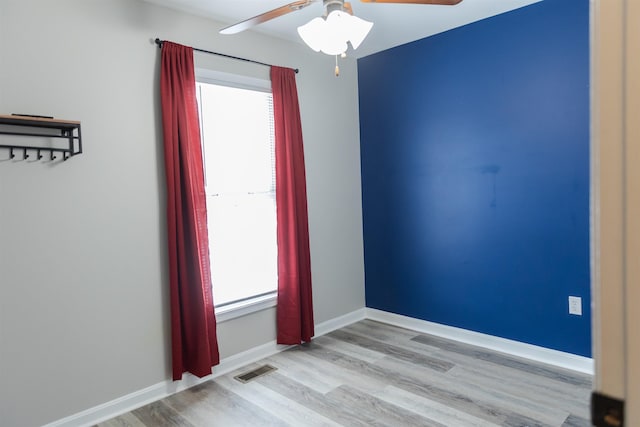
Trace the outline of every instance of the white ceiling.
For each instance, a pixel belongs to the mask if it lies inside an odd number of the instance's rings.
[[[354,52],[348,52],[349,56],[361,57],[429,36],[441,32],[534,3],[542,0],[465,0],[454,6],[404,4],[362,3],[356,0],[352,0],[354,15],[374,23],[372,30],[360,47]],[[210,18],[223,24],[216,29],[244,20],[284,5],[293,0],[143,0],[148,2]],[[257,26],[253,31],[295,42],[302,43],[296,31],[297,27],[322,14],[323,10],[322,2],[318,1],[302,10],[293,12]]]

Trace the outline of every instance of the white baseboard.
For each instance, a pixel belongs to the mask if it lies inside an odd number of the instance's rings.
[[[202,378],[186,373],[180,381],[167,380],[134,392],[113,400],[48,424],[42,427],[80,427],[91,426],[115,417],[194,386],[270,356],[271,356],[292,346],[279,345],[274,341],[258,346],[221,360],[219,365],[215,366],[211,375]],[[364,319],[366,310],[363,308],[347,314],[315,325],[315,336],[320,336],[353,323]]]
[[[472,331],[413,318],[366,307],[366,318],[401,327],[469,344],[520,357],[591,375],[594,375],[594,364],[593,359],[568,353],[528,344]]]
[[[211,375],[201,378],[185,372],[182,380],[178,381],[167,380],[129,394],[43,426],[44,427],[81,427],[94,425],[138,408],[147,404],[161,399],[237,369],[282,351],[291,346],[277,345],[274,341],[250,349],[235,355],[222,359],[219,365],[215,366]]]
[[[365,319],[366,317],[366,308],[362,308],[330,320],[323,322],[319,324],[315,325],[315,336],[318,337],[326,334],[333,331]]]
[[[508,354],[565,368],[593,375],[594,369],[593,359],[488,335],[369,308],[363,308],[341,316],[315,325],[315,337],[323,335],[366,318],[409,329],[486,348]],[[285,350],[291,346],[278,345],[273,341],[223,359],[219,365],[215,366],[211,375],[202,379],[186,373],[181,381],[164,381],[43,426],[44,427],[82,427],[94,425],[194,386]]]

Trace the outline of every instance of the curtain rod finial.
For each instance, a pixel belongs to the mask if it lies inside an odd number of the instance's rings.
[[[157,44],[159,48],[161,48],[163,43],[163,41],[158,38],[155,39],[155,44]]]

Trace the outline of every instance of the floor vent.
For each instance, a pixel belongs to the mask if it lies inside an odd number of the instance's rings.
[[[233,377],[237,380],[243,383],[246,383],[256,378],[264,375],[278,369],[270,365],[264,365],[243,374]]]

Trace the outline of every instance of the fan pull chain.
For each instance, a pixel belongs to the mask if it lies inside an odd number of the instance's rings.
[[[340,73],[339,67],[338,64],[338,55],[336,55],[335,58],[335,64],[336,62],[335,69],[335,76],[338,77]]]

